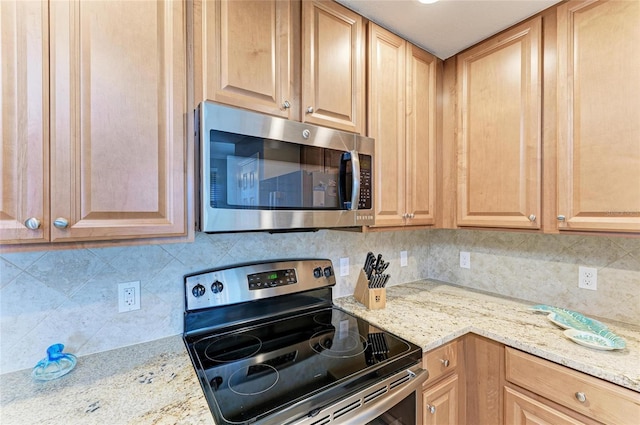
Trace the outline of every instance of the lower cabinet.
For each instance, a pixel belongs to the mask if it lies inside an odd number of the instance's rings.
[[[460,425],[464,423],[464,390],[463,379],[458,372],[462,369],[464,344],[461,340],[457,340],[424,354],[423,360],[424,367],[429,371],[429,377],[423,386],[422,401],[422,425],[442,425],[453,424]]]
[[[567,415],[544,403],[527,396],[516,389],[505,387],[504,395],[505,409],[505,424],[516,425],[539,425],[543,424],[566,425],[572,425],[585,424],[585,422]]]

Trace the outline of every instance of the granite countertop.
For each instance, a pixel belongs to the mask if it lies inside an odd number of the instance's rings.
[[[214,424],[212,417],[180,334],[172,337],[87,356],[80,357],[76,366],[70,373],[56,380],[45,382],[32,381],[30,369],[2,375],[0,381],[0,421],[1,425],[46,424],[159,424]]]
[[[77,367],[69,374],[51,382],[35,382],[31,378],[29,369],[2,375],[0,381],[0,421],[3,425],[44,424],[215,424],[180,334],[169,338],[78,358]],[[566,339],[560,329],[547,320],[545,316],[528,310],[529,303],[497,297],[434,281],[421,281],[388,287],[386,309],[369,311],[351,296],[333,300],[337,306],[417,344],[428,351],[470,332],[640,392],[640,327],[604,320],[611,330],[626,340],[628,348],[618,351],[599,351],[580,346]]]
[[[486,337],[509,346],[636,391],[640,392],[640,327],[599,318],[610,330],[627,341],[624,350],[602,351],[589,348],[576,344],[565,337],[562,330],[547,319],[546,315],[528,310],[532,303],[499,297],[436,281],[427,280],[387,287],[386,308],[379,310],[368,310],[352,296],[335,299],[334,304],[348,312],[365,319],[379,327],[398,335],[422,347],[423,351],[429,351],[469,332]]]

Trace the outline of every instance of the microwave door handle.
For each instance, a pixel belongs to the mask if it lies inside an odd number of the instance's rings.
[[[351,205],[350,210],[357,210],[359,205],[360,195],[360,186],[361,182],[359,154],[355,149],[349,152],[351,156],[352,174],[352,184]]]

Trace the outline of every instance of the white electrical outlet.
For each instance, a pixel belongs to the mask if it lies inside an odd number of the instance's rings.
[[[597,290],[597,269],[588,267],[579,266],[579,278],[578,287],[584,289]]]
[[[400,266],[402,267],[406,267],[408,264],[407,251],[401,251],[400,254]]]
[[[126,312],[140,309],[140,281],[132,281],[134,282],[118,283],[118,302],[119,312]]]
[[[471,263],[470,252],[468,252],[460,251],[460,266],[461,268],[470,269],[471,267]]]
[[[345,258],[340,258],[340,276],[348,276],[349,274],[349,258],[347,257]]]

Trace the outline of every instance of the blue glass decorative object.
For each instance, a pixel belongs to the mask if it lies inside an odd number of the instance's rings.
[[[47,352],[47,357],[40,360],[32,370],[32,376],[35,380],[44,381],[52,380],[60,377],[70,372],[75,367],[77,360],[73,354],[67,353],[63,353],[64,345],[59,343],[48,347]]]

